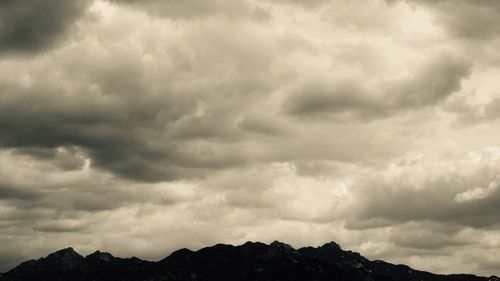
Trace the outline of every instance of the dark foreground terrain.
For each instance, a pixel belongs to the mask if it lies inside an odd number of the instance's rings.
[[[117,258],[108,253],[99,252],[83,257],[71,248],[61,250],[39,259],[27,261],[6,273],[0,275],[0,281],[77,281],[81,280],[92,281],[123,281],[127,280],[146,281],[172,280],[249,281],[306,280],[374,281],[500,281],[498,277],[482,277],[461,274],[451,275],[440,275],[414,270],[404,265],[396,265],[377,260],[371,261],[354,252],[342,250],[336,243],[331,242],[317,248],[307,247],[297,250],[286,244],[275,242],[268,244],[248,242],[239,246],[224,245],[220,244],[194,252],[187,249],[178,250],[159,262],[144,261],[137,258]]]

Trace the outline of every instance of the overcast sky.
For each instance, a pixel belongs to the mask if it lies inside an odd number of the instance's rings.
[[[99,249],[118,255],[158,259],[183,246],[195,249],[220,242],[238,244],[249,240],[269,242],[277,239],[297,247],[336,241],[345,249],[355,250],[372,259],[380,259],[441,273],[458,272],[500,275],[500,67],[500,1],[449,0],[445,1],[417,0],[107,0],[5,0],[0,2],[0,271],[8,270],[22,260],[36,258],[70,245],[84,255]]]

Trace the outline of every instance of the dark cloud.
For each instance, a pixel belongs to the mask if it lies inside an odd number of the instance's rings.
[[[356,142],[335,141],[339,146],[346,147],[346,151],[333,151],[326,153],[320,149],[301,150],[297,148],[315,141],[313,135],[289,140],[287,144],[277,143],[278,138],[286,138],[291,128],[289,121],[283,119],[272,109],[263,115],[258,108],[273,90],[281,85],[281,68],[275,70],[273,54],[283,47],[285,55],[289,48],[280,42],[289,36],[275,37],[257,32],[254,26],[241,30],[232,28],[223,22],[202,28],[196,27],[180,37],[173,45],[161,50],[164,61],[155,62],[148,59],[159,50],[145,46],[137,47],[95,40],[103,35],[79,35],[82,42],[68,46],[33,65],[18,70],[19,77],[11,77],[0,82],[0,146],[50,161],[67,170],[79,169],[87,162],[93,168],[107,171],[119,177],[140,181],[158,182],[202,178],[212,173],[231,168],[243,167],[262,161],[294,161],[293,157],[306,158],[317,157],[352,161],[356,152],[351,149]],[[360,93],[355,102],[350,102],[349,87],[354,87],[355,81],[345,83],[344,106],[358,108],[358,115],[373,115],[374,106],[365,104],[367,98]],[[178,61],[185,57],[194,67],[181,68]],[[298,100],[299,106],[312,107],[308,101]],[[248,39],[258,43],[258,48],[249,47]],[[267,143],[263,136],[271,136],[277,139]],[[43,72],[42,67],[53,68],[53,72]],[[278,72],[278,79],[273,81],[274,71]],[[163,1],[163,5],[181,5]],[[239,36],[242,31],[246,37]],[[222,56],[219,50],[225,50]],[[362,151],[373,149],[368,147]]]
[[[340,81],[336,83],[326,84],[321,81],[317,82],[315,81],[301,87],[299,91],[293,95],[285,102],[285,111],[289,114],[303,116],[313,115],[334,114],[354,115],[353,117],[360,115],[377,115],[383,113],[385,105],[381,103],[377,98],[372,96],[356,81]]]
[[[0,51],[11,53],[30,53],[39,51],[52,46],[65,35],[66,31],[71,27],[76,19],[84,12],[89,1],[85,0],[66,1],[64,0],[45,0],[41,1],[19,0],[5,0],[0,3]]]
[[[0,145],[42,158],[50,158],[69,169],[81,167],[85,157],[89,157],[91,166],[105,169],[123,177],[147,181],[171,180],[179,178],[189,178],[203,176],[205,171],[239,164],[244,160],[237,154],[218,150],[202,140],[221,137],[224,132],[210,129],[226,130],[217,121],[210,123],[211,118],[198,118],[192,115],[196,112],[197,104],[195,100],[172,94],[156,95],[138,81],[127,78],[131,75],[141,75],[132,64],[129,74],[122,61],[113,61],[123,67],[120,71],[123,75],[118,78],[113,74],[115,69],[112,65],[107,65],[105,70],[100,70],[96,73],[89,72],[91,81],[96,82],[105,95],[95,99],[97,94],[74,88],[74,92],[68,92],[57,82],[49,80],[25,89],[21,85],[2,83],[0,123]],[[182,142],[191,140],[195,141],[188,147]]]
[[[422,107],[435,105],[460,89],[462,80],[470,75],[471,63],[467,60],[444,54],[440,54],[431,61],[416,71],[411,78],[401,80],[391,81],[386,85],[390,100],[391,96],[394,100],[394,106],[402,108],[413,108],[417,109]]]
[[[416,71],[409,77],[400,79],[383,81],[378,87],[371,88],[362,84],[358,81],[342,80],[335,82],[326,82],[322,80],[308,82],[289,97],[284,104],[284,111],[289,114],[297,116],[328,116],[338,119],[375,119],[394,115],[398,113],[436,105],[460,89],[461,81],[469,75],[471,65],[468,61],[447,55],[438,55],[434,59]]]
[[[441,250],[448,247],[455,247],[467,245],[475,242],[471,239],[467,239],[463,237],[460,237],[460,227],[452,226],[445,224],[441,224],[424,221],[418,222],[411,222],[401,225],[395,232],[391,233],[390,241],[399,247],[407,248],[426,251]]]
[[[37,192],[30,190],[26,190],[15,187],[11,187],[5,186],[0,183],[0,200],[32,200],[36,198],[37,197],[39,197]]]
[[[69,147],[49,148],[40,148],[30,147],[19,149],[18,152],[24,154],[30,155],[36,158],[43,160],[47,160],[51,161],[59,167],[64,170],[77,170],[82,168],[86,163],[85,152],[80,149],[76,147]]]

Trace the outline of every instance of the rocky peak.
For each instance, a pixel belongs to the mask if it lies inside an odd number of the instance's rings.
[[[340,245],[335,242],[331,241],[333,242],[330,242],[326,243],[320,247],[321,249],[330,250],[341,250],[341,249]]]
[[[80,254],[76,252],[73,248],[69,247],[58,251],[53,253],[49,255],[45,258],[43,260],[44,263],[48,263],[56,265],[61,267],[64,269],[74,269],[84,258]]]
[[[274,258],[282,256],[293,256],[297,253],[295,249],[289,245],[278,241],[275,241],[270,244],[268,249],[266,253],[264,255],[265,258]]]
[[[48,257],[55,256],[59,257],[66,256],[77,256],[82,257],[80,254],[75,251],[72,247],[68,247],[57,251],[48,255]]]
[[[291,246],[288,244],[283,243],[278,241],[274,241],[269,245],[270,247],[270,248],[279,250],[285,252],[295,252],[295,249]]]
[[[97,251],[87,256],[86,255],[86,259],[98,260],[107,262],[113,260],[114,258],[114,256],[109,253],[105,252],[102,252],[98,250]]]
[[[244,248],[259,247],[266,247],[267,245],[261,242],[258,242],[248,241],[246,242],[242,245],[240,246]]]

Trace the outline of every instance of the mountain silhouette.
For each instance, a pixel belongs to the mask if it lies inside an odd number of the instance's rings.
[[[276,241],[268,245],[260,242],[248,242],[239,246],[220,244],[195,251],[184,249],[177,250],[167,257],[157,262],[146,261],[136,258],[118,258],[108,253],[97,251],[84,257],[71,248],[62,249],[43,258],[27,261],[0,276],[0,281],[159,281],[286,281],[435,281],[500,281],[497,276],[483,277],[467,274],[440,275],[413,269],[405,265],[397,265],[378,260],[371,261],[355,252],[342,250],[338,244],[331,242],[319,247],[307,247],[295,249],[289,245]]]

